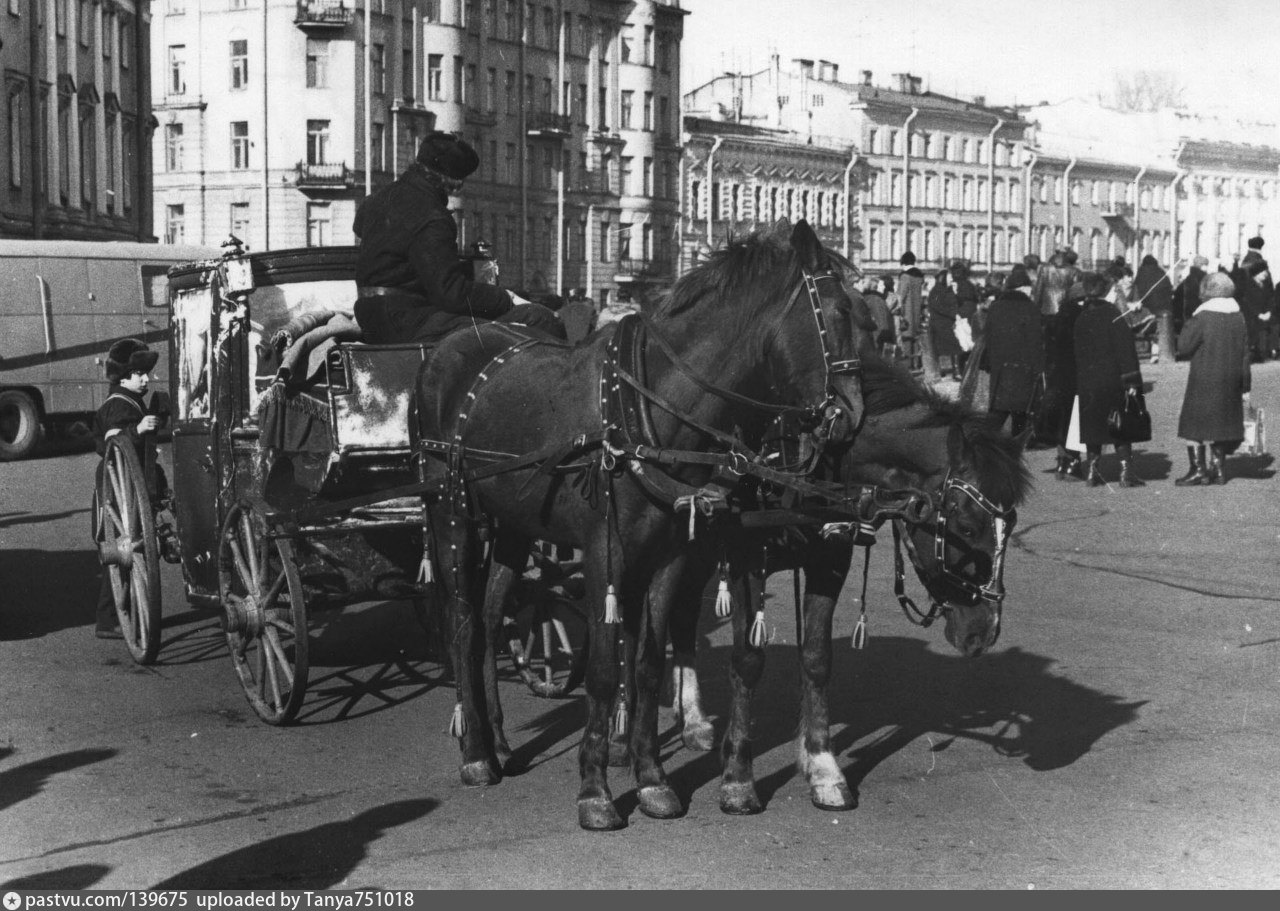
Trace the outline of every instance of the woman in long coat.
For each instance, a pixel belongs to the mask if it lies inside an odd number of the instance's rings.
[[[1039,310],[1030,298],[1031,280],[1024,267],[1018,265],[1013,268],[1002,290],[987,309],[985,328],[985,365],[990,373],[990,392],[988,410],[1002,419],[1011,419],[1011,431],[1015,436],[1023,432],[1030,412],[1034,412],[1041,389],[1044,359]]]
[[[950,358],[953,366],[953,372],[958,380],[958,371],[954,369],[962,352],[955,331],[955,320],[958,308],[958,301],[950,283],[949,274],[945,269],[937,274],[934,285],[929,292],[926,303],[930,337],[934,356],[939,360],[944,357]]]
[[[1225,273],[1216,273],[1205,278],[1200,289],[1202,302],[1185,324],[1178,341],[1179,351],[1190,355],[1190,370],[1179,421],[1178,436],[1188,441],[1189,473],[1175,481],[1176,486],[1195,486],[1226,483],[1225,456],[1244,436],[1244,397],[1250,390],[1250,353],[1245,322],[1234,296],[1234,283]],[[1206,443],[1212,460],[1206,466]]]
[[[1041,413],[1037,417],[1037,433],[1043,441],[1053,441],[1057,448],[1056,480],[1079,480],[1083,478],[1083,469],[1079,452],[1066,446],[1072,412],[1077,390],[1074,339],[1075,322],[1081,310],[1083,295],[1082,286],[1078,280],[1065,293],[1055,314],[1041,317],[1044,343],[1044,394]]]
[[[1145,440],[1121,438],[1110,428],[1108,419],[1112,411],[1123,408],[1129,391],[1142,392],[1142,380],[1132,333],[1117,307],[1105,299],[1109,285],[1107,278],[1097,273],[1085,273],[1082,277],[1084,301],[1074,329],[1076,375],[1080,412],[1080,440],[1086,448],[1085,475],[1090,486],[1100,486],[1104,483],[1098,465],[1103,445],[1113,445],[1121,460],[1120,487],[1143,486],[1133,470],[1131,444]]]

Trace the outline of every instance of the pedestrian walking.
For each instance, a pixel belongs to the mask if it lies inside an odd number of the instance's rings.
[[[1082,283],[1077,281],[1066,291],[1057,313],[1046,319],[1042,314],[1045,361],[1045,388],[1041,413],[1037,418],[1038,433],[1042,439],[1053,443],[1057,450],[1055,476],[1058,481],[1082,480],[1084,476],[1080,450],[1068,445],[1072,416],[1077,395],[1077,387],[1074,330],[1085,296]]]
[[[1022,266],[1015,266],[1005,281],[1005,287],[988,306],[984,328],[985,344],[984,359],[990,378],[989,411],[1003,423],[1009,420],[1011,433],[1016,436],[1024,431],[1041,395],[1044,366],[1044,357],[1040,314],[1030,296],[1032,286],[1030,277]]]
[[[1217,273],[1206,278],[1201,291],[1202,302],[1187,321],[1178,340],[1179,351],[1185,352],[1190,359],[1190,369],[1179,421],[1178,436],[1188,441],[1187,449],[1190,466],[1187,474],[1175,481],[1176,486],[1222,485],[1227,482],[1225,456],[1244,438],[1244,409],[1251,389],[1250,356],[1245,323],[1234,295],[1234,282],[1225,274]]]
[[[879,354],[883,355],[886,349],[896,345],[896,336],[893,313],[883,291],[883,279],[868,277],[863,282],[862,296],[863,301],[876,325],[874,340],[874,350]]]
[[[1067,254],[1071,252],[1069,247],[1059,247],[1051,257],[1048,265],[1040,268],[1032,296],[1043,316],[1050,317],[1056,314],[1066,293],[1078,276],[1080,270],[1071,263]]]
[[[962,317],[966,319],[973,315],[974,301],[970,300],[968,312],[962,312],[960,299],[957,294],[955,275],[964,273],[963,267],[958,266],[953,270],[943,270],[939,272],[934,286],[930,292],[927,304],[930,338],[934,355],[941,361],[943,357],[950,359],[952,378],[959,381],[963,372],[966,356],[956,332],[957,319]]]
[[[1086,449],[1085,478],[1091,488],[1105,484],[1098,466],[1102,448],[1107,445],[1114,446],[1121,463],[1119,482],[1121,487],[1144,486],[1133,468],[1132,443],[1146,441],[1126,436],[1124,431],[1114,428],[1110,420],[1112,413],[1125,410],[1127,396],[1141,397],[1142,379],[1132,335],[1119,309],[1106,298],[1109,288],[1106,276],[1088,271],[1081,279],[1084,301],[1074,328],[1074,339],[1080,439]]]
[[[896,289],[901,302],[901,313],[903,328],[900,334],[900,342],[909,367],[913,368],[920,366],[924,303],[924,276],[921,270],[916,267],[916,257],[912,251],[905,251],[900,258],[901,271],[898,277]]]
[[[1173,309],[1173,318],[1175,337],[1179,336],[1185,323],[1200,305],[1200,291],[1209,263],[1208,259],[1201,255],[1195,255],[1192,260],[1187,276],[1179,283],[1174,296]],[[1177,352],[1177,360],[1185,359],[1185,355],[1180,348]]]
[[[1248,242],[1249,250],[1236,267],[1232,276],[1236,286],[1236,297],[1246,324],[1251,357],[1254,362],[1264,362],[1269,352],[1268,338],[1275,295],[1275,287],[1269,272],[1269,266],[1261,252],[1264,242],[1261,237],[1253,237]]]
[[[1165,269],[1159,264],[1154,255],[1146,254],[1141,261],[1130,292],[1131,300],[1154,316],[1156,336],[1151,348],[1150,363],[1158,365],[1162,351],[1172,358],[1173,340],[1173,315],[1172,310],[1173,286]]]

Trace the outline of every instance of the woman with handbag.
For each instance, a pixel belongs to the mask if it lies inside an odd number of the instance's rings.
[[[1190,369],[1179,422],[1178,436],[1188,441],[1189,472],[1174,482],[1178,486],[1197,486],[1226,483],[1225,455],[1236,447],[1244,436],[1244,402],[1250,391],[1250,353],[1246,323],[1234,296],[1235,284],[1227,274],[1220,272],[1205,276],[1200,289],[1201,304],[1186,322],[1178,339],[1178,351],[1190,355]],[[1206,464],[1206,446],[1210,458]]]
[[[1119,309],[1106,299],[1111,284],[1103,274],[1088,272],[1081,277],[1084,300],[1074,328],[1074,345],[1079,406],[1080,441],[1086,450],[1085,478],[1091,488],[1105,484],[1098,465],[1103,445],[1114,445],[1121,464],[1119,483],[1121,487],[1144,486],[1134,471],[1132,460],[1132,444],[1151,440],[1150,423],[1142,396],[1142,380],[1132,334]]]

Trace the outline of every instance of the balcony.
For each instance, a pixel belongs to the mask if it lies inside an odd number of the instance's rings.
[[[317,164],[300,162],[296,166],[296,175],[295,186],[300,189],[343,189],[356,186],[355,172],[348,168],[345,162]]]
[[[1119,203],[1107,205],[1102,214],[1103,219],[1120,219],[1131,220],[1134,216],[1135,206],[1130,203]]]
[[[496,112],[490,111],[485,111],[476,107],[468,105],[465,109],[465,122],[469,124],[487,126],[494,126],[497,122],[497,116]]]
[[[534,112],[527,117],[527,133],[530,138],[540,138],[563,139],[568,138],[571,134],[571,115],[560,114],[549,112]]]
[[[617,195],[611,189],[605,172],[598,170],[585,172],[579,171],[568,187],[569,192],[576,193],[604,195],[604,194]]]
[[[348,6],[344,0],[298,0],[296,6],[295,25],[305,31],[337,31],[343,29],[353,21],[354,9]]]

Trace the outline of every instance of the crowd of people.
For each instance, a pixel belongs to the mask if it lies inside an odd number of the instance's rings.
[[[1062,246],[1045,262],[1031,254],[1006,274],[994,273],[977,283],[965,262],[955,262],[927,281],[911,252],[903,253],[899,276],[864,277],[858,289],[876,326],[876,351],[900,357],[926,374],[962,381],[973,353],[980,352],[976,367],[990,374],[988,409],[1016,433],[1057,447],[1056,478],[1104,485],[1100,462],[1104,447],[1111,446],[1119,457],[1119,486],[1143,486],[1135,467],[1132,446],[1151,439],[1137,342],[1147,340],[1152,365],[1164,358],[1190,361],[1190,372],[1177,432],[1187,443],[1189,469],[1175,484],[1191,486],[1226,483],[1225,457],[1242,443],[1250,389],[1250,364],[1280,356],[1280,304],[1262,251],[1264,239],[1255,236],[1243,257],[1210,273],[1206,257],[1195,256],[1186,275],[1177,281],[1150,254],[1143,257],[1135,272],[1121,256],[1095,272],[1081,269],[1075,251]]]

